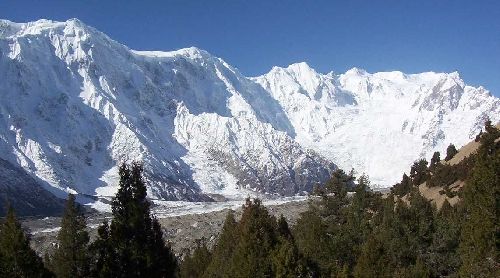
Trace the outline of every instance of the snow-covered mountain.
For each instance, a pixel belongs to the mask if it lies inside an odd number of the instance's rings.
[[[91,195],[112,196],[117,186],[117,163],[143,160],[150,196],[170,200],[194,200],[207,199],[205,193],[239,194],[248,188],[255,191],[288,195],[309,190],[316,184],[324,181],[335,167],[334,164],[295,142],[293,127],[279,103],[259,85],[243,76],[222,60],[196,48],[190,48],[172,52],[145,52],[133,51],[77,20],[58,22],[42,20],[23,24],[0,21],[0,157],[20,165],[51,188]]]
[[[353,69],[342,75],[317,73],[303,62],[286,68],[275,68],[261,77],[247,78],[223,60],[197,48],[189,48],[171,52],[134,51],[75,19],[64,22],[42,20],[25,24],[0,20],[0,157],[22,167],[55,193],[74,192],[91,195],[112,196],[117,189],[117,165],[122,162],[143,161],[151,197],[169,200],[204,200],[211,194],[221,194],[229,197],[246,195],[249,190],[273,194],[290,195],[310,190],[313,186],[326,180],[336,164],[348,170],[353,166],[359,173],[366,172],[377,185],[391,185],[416,158],[430,156],[434,150],[443,151],[448,143],[464,144],[478,132],[486,116],[495,121],[500,120],[500,102],[484,89],[466,86],[457,74],[427,73],[408,75],[398,72],[369,74],[361,70]]]
[[[311,148],[337,164],[340,168],[347,169],[353,168],[358,172],[368,174],[374,186],[386,186],[394,184],[417,158],[425,158],[429,160],[435,150],[443,154],[450,143],[460,146],[464,145],[478,134],[487,118],[495,122],[500,121],[500,101],[482,87],[477,88],[466,85],[457,72],[449,73],[439,73],[429,72],[417,74],[405,74],[401,72],[382,72],[371,74],[361,69],[354,68],[343,74],[337,75],[333,73],[320,74],[303,62],[284,68],[274,67],[270,72],[253,80],[260,84],[280,103],[293,126],[296,136],[295,140],[304,147]]]

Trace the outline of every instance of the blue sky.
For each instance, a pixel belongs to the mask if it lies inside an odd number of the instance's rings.
[[[62,20],[75,17],[104,32],[114,39],[138,50],[171,50],[191,46],[196,46],[224,59],[248,76],[260,75],[270,70],[273,65],[284,66],[296,62],[305,61],[319,71],[340,73],[356,66],[371,72],[393,70],[399,70],[409,73],[428,71],[459,71],[466,83],[473,85],[482,85],[500,97],[500,1],[472,1],[450,0],[408,1],[397,0],[361,1],[221,1],[142,1],[52,0],[38,1],[0,0],[0,17],[18,22],[24,22],[43,18]]]

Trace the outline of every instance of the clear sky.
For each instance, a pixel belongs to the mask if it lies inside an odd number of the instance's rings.
[[[104,32],[114,39],[134,49],[141,50],[172,50],[185,47],[196,46],[224,59],[248,76],[260,75],[270,70],[273,65],[286,66],[295,62],[305,61],[318,71],[341,73],[352,67],[360,67],[370,72],[396,70],[411,73],[426,71],[450,72],[457,70],[468,84],[484,86],[500,97],[500,1],[454,0],[429,0],[407,1],[402,0],[288,1],[240,1],[236,0],[192,1],[164,1],[49,0],[40,1],[0,0],[0,18],[23,22],[44,18],[56,20],[64,20],[75,17]]]

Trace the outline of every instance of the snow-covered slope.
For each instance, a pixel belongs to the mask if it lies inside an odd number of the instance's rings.
[[[170,200],[208,200],[206,193],[216,193],[226,195],[245,195],[246,190],[290,195],[306,190],[328,178],[330,172],[335,168],[334,164],[295,142],[294,128],[280,104],[259,85],[244,76],[222,60],[196,48],[191,48],[170,52],[147,52],[133,51],[74,18],[66,22],[56,22],[44,20],[23,24],[0,20],[0,157],[21,166],[55,193],[74,192],[91,195],[112,196],[117,189],[117,165],[122,162],[140,161],[144,163],[150,197]]]
[[[424,157],[429,160],[435,150],[444,153],[449,143],[461,146],[473,139],[483,126],[486,118],[490,118],[494,122],[500,121],[500,100],[494,97],[482,87],[476,88],[464,84],[457,72],[449,73],[437,73],[405,74],[401,72],[383,72],[371,74],[363,70],[354,68],[341,75],[330,73],[324,75],[317,72],[304,63],[298,63],[285,68],[274,67],[269,73],[252,79],[260,84],[280,103],[293,126],[296,133],[296,141],[305,147],[313,149],[337,164],[340,168],[349,169],[353,168],[359,173],[363,172],[369,175],[374,186],[386,186],[394,184],[416,159]]]
[[[246,78],[223,60],[197,48],[189,48],[171,52],[134,51],[75,19],[64,22],[42,20],[29,23],[15,23],[0,19],[0,157],[22,167],[54,193],[75,192],[89,195],[112,196],[117,189],[117,165],[122,162],[143,161],[151,197],[168,200],[205,200],[216,194],[232,197],[244,196],[251,191],[274,194],[289,195],[309,190],[316,184],[326,180],[336,164],[347,170],[354,167],[358,173],[367,172],[376,185],[387,186],[395,182],[416,158],[430,156],[434,150],[444,151],[449,142],[459,146],[470,140],[481,128],[484,118],[489,117],[494,121],[500,120],[500,103],[483,88],[467,87],[457,74],[427,73],[407,75],[397,71],[371,74],[355,68],[343,74],[319,74],[304,63],[291,65],[287,68],[273,68],[268,74],[254,78]]]

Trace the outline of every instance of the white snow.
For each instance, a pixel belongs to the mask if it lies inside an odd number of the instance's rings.
[[[153,214],[159,218],[162,218],[176,216],[191,214],[200,214],[228,209],[235,210],[242,207],[245,203],[245,199],[234,200],[221,202],[195,202],[173,201],[154,201],[155,205],[157,205],[153,210]],[[262,205],[269,206],[277,205],[289,202],[295,202],[308,200],[306,196],[294,196],[290,197],[270,198],[262,198]]]
[[[253,79],[264,87],[284,108],[297,134],[296,141],[305,147],[313,149],[336,163],[339,167],[347,170],[353,168],[359,173],[365,173],[369,175],[374,187],[387,187],[400,180],[403,172],[408,171],[412,162],[420,158],[430,159],[434,151],[439,151],[444,155],[447,145],[452,143],[459,147],[473,139],[483,126],[484,120],[488,117],[494,122],[500,121],[500,101],[482,87],[477,88],[466,86],[457,73],[425,73],[408,75],[400,72],[383,72],[371,74],[355,67],[344,74],[336,75],[331,73],[324,75],[316,72],[304,63],[298,63],[285,68],[274,67],[269,73]]]
[[[223,60],[195,47],[168,52],[131,50],[76,19],[64,22],[44,20],[27,23],[15,23],[0,19],[0,157],[21,166],[55,193],[76,192],[110,198],[117,190],[117,165],[122,162],[143,161],[150,197],[166,200],[199,200],[201,193],[220,194],[239,201],[253,191],[262,194],[268,192],[292,195],[325,178],[333,163],[348,171],[353,166],[358,173],[368,173],[375,187],[386,187],[396,182],[415,160],[421,157],[429,158],[435,150],[443,153],[450,142],[460,146],[474,138],[488,116],[495,122],[500,120],[500,101],[483,88],[467,86],[457,73],[433,73],[407,74],[400,72],[369,73],[356,67],[343,74],[320,74],[303,62],[284,68],[274,67],[268,74],[248,79]],[[102,210],[108,209],[104,203],[96,202],[91,205]],[[203,204],[198,209],[210,209],[210,205]]]

